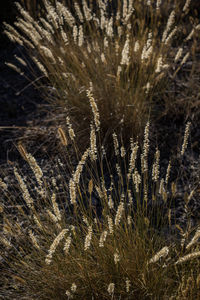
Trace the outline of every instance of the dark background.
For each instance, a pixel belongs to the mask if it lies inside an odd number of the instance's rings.
[[[16,9],[14,3],[16,1],[10,0],[1,0],[0,3],[0,48],[5,47],[9,43],[8,39],[3,33],[3,22],[12,23],[13,23],[16,17]]]

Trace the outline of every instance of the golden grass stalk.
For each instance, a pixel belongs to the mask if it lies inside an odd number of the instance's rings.
[[[196,251],[198,252],[194,252],[190,254],[184,256],[178,259],[175,263],[175,265],[180,264],[189,260],[196,258],[200,256],[200,251]]]

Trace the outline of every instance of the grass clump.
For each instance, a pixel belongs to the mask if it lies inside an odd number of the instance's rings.
[[[98,147],[100,127],[95,128],[95,121],[99,120],[94,113],[94,124],[91,125],[90,146],[80,156],[72,127],[69,123],[71,136],[74,140],[75,151],[78,161],[76,166],[64,163],[64,153],[58,163],[59,167],[64,169],[71,177],[63,179],[63,183],[59,185],[57,176],[46,179],[36,160],[20,145],[19,150],[33,171],[35,179],[25,178],[15,166],[14,172],[21,191],[21,196],[13,202],[10,197],[9,187],[1,180],[1,188],[4,193],[6,201],[1,209],[4,214],[3,225],[3,230],[1,234],[1,254],[4,260],[3,264],[5,277],[3,284],[2,292],[6,300],[13,296],[17,299],[134,299],[181,299],[185,295],[190,295],[192,299],[198,297],[199,289],[199,228],[192,228],[186,231],[180,227],[176,219],[172,219],[169,215],[172,208],[171,204],[176,193],[176,181],[170,182],[170,164],[165,173],[165,178],[160,177],[159,149],[156,150],[154,163],[149,163],[149,136],[150,126],[147,122],[144,133],[144,140],[142,149],[131,139],[130,151],[121,146],[116,134],[112,134],[116,161],[109,162],[105,149]],[[181,232],[181,239],[171,241],[170,232],[170,227],[173,222]],[[67,154],[69,146],[66,133],[59,127],[59,135],[62,146]],[[187,124],[180,156],[186,151],[189,129],[189,124]],[[8,215],[8,208],[11,203],[15,210],[14,219]],[[193,190],[185,200],[188,204],[194,192]],[[159,200],[162,205],[162,209],[155,205]],[[164,227],[168,227],[168,235],[163,232]]]
[[[176,111],[176,103],[168,95],[168,87],[174,82],[179,71],[195,51],[196,34],[200,25],[193,19],[193,28],[182,30],[188,11],[189,2],[175,2],[145,1],[83,1],[75,2],[41,1],[43,8],[38,16],[31,15],[17,3],[20,16],[13,26],[6,24],[6,32],[10,39],[28,49],[32,62],[16,57],[18,65],[10,65],[23,75],[24,70],[19,65],[30,68],[34,62],[41,74],[36,80],[50,101],[56,108],[58,114],[61,106],[66,131],[61,121],[57,133],[60,141],[61,157],[52,159],[52,174],[45,175],[35,158],[20,144],[17,148],[35,176],[25,175],[14,166],[15,185],[9,185],[1,179],[2,201],[0,208],[2,227],[0,235],[2,266],[5,276],[2,281],[0,290],[5,299],[191,299],[198,299],[200,292],[199,256],[199,226],[192,227],[188,216],[185,228],[176,216],[176,201],[179,169],[172,170],[173,157],[164,172],[161,168],[159,146],[152,151],[150,147],[151,118],[159,118],[162,112],[169,109]],[[187,122],[183,142],[177,157],[181,164],[187,147],[191,123]],[[189,217],[188,205],[197,190],[195,186],[184,195],[184,211]],[[84,143],[79,141],[79,129],[83,129]],[[167,12],[167,18],[162,15],[163,11]],[[195,43],[189,47],[191,38]],[[188,104],[183,109],[184,114],[188,108]]]
[[[43,78],[40,85],[50,102],[59,110],[60,107],[70,114],[73,122],[86,138],[89,131],[89,125],[92,117],[85,96],[86,90],[92,85],[94,97],[98,102],[98,106],[102,119],[102,133],[109,135],[109,127],[119,133],[123,125],[124,144],[132,136],[141,136],[149,116],[158,118],[167,110],[174,112],[177,108],[177,103],[173,99],[172,95],[167,92],[175,83],[177,73],[185,64],[190,57],[195,58],[196,41],[199,28],[197,20],[193,18],[193,25],[186,26],[184,22],[189,10],[189,2],[171,1],[165,1],[162,5],[160,1],[93,1],[65,2],[55,1],[55,3],[48,1],[43,1],[43,15],[35,19],[17,3],[20,15],[13,27],[6,24],[6,33],[11,40],[27,48],[31,59],[37,66]],[[184,116],[191,108],[187,100],[187,105],[181,105]],[[193,38],[193,44],[188,44]],[[193,67],[190,72],[195,72]],[[170,17],[166,20],[166,14]]]

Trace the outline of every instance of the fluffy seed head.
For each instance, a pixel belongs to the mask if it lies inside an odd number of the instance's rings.
[[[188,122],[186,125],[184,136],[184,140],[182,146],[181,153],[182,157],[187,147],[189,134],[191,123],[192,122]]]
[[[155,156],[155,161],[153,165],[152,172],[152,180],[155,182],[157,182],[159,178],[159,162],[160,156],[160,152],[157,148]]]
[[[84,248],[85,251],[89,249],[91,243],[92,235],[92,226],[89,226],[88,229],[88,233],[85,239]]]
[[[76,189],[74,180],[71,178],[69,184],[70,198],[70,200],[71,204],[75,205],[76,203]]]
[[[158,261],[161,257],[165,257],[164,258],[168,255],[169,251],[169,249],[166,245],[165,247],[163,247],[160,251],[156,253],[156,255],[151,258],[149,262],[150,263],[154,263]]]
[[[68,231],[68,229],[63,229],[54,240],[50,247],[50,250],[49,248],[48,253],[45,260],[46,264],[50,264],[52,260],[52,257],[58,245],[64,237],[65,235]]]
[[[110,283],[108,286],[108,289],[107,290],[109,294],[110,295],[114,294],[115,284],[114,283]]]
[[[77,285],[74,283],[72,283],[71,290],[74,294],[75,293],[77,289]]]
[[[109,216],[107,216],[108,221],[108,225],[110,234],[113,234],[114,231],[113,226],[113,222],[111,217]]]
[[[65,254],[68,254],[72,239],[71,236],[68,236],[65,242],[63,250],[64,250]]]
[[[183,12],[186,12],[188,9],[191,2],[191,0],[186,0],[185,4],[183,8]]]
[[[127,277],[126,280],[126,292],[129,293],[131,285],[131,283],[129,279]]]
[[[118,249],[117,248],[114,254],[114,261],[116,265],[120,260],[120,257]]]
[[[144,132],[144,139],[143,148],[143,152],[141,156],[141,161],[142,171],[143,173],[148,170],[148,160],[147,162],[149,147],[149,122],[147,122]]]
[[[23,197],[25,201],[26,202],[28,207],[31,208],[33,207],[33,200],[30,195],[27,187],[23,179],[19,173],[18,172],[15,166],[14,171],[15,176],[17,179],[23,194]]]
[[[53,193],[51,199],[53,207],[54,213],[56,216],[59,222],[60,220],[61,222],[61,216],[60,211],[58,205],[56,201],[56,195],[57,194]]]
[[[129,38],[129,36],[127,35],[126,41],[124,45],[124,47],[122,51],[122,56],[120,64],[123,65],[128,65],[129,63],[130,58],[129,55],[129,41],[130,43]]]
[[[195,258],[200,257],[200,251],[196,251],[198,252],[194,252],[183,257],[179,258],[175,264],[175,265],[178,264],[182,263]]]
[[[105,230],[104,230],[101,235],[100,238],[99,243],[99,247],[104,247],[104,243],[105,243],[108,232]]]
[[[89,149],[86,149],[86,150],[82,156],[81,159],[78,164],[76,168],[76,170],[73,176],[73,179],[74,183],[78,184],[80,180],[80,176],[82,172],[84,166],[87,158],[89,154]]]
[[[175,11],[173,10],[170,15],[168,19],[167,24],[162,37],[162,42],[166,42],[165,41],[167,37],[167,35],[171,28],[174,23],[175,19]]]
[[[115,225],[118,226],[120,222],[122,215],[122,214],[124,210],[124,204],[125,203],[121,202],[118,207],[115,218]]]
[[[179,60],[182,55],[183,51],[183,48],[179,48],[179,50],[178,50],[176,55],[174,59],[175,64],[178,60]]]
[[[95,100],[92,94],[92,93],[91,89],[88,89],[87,92],[87,97],[88,97],[90,102],[90,106],[91,106],[94,118],[94,122],[96,127],[96,130],[99,131],[100,127],[100,120],[99,111]]]
[[[29,230],[28,232],[34,247],[38,249],[40,249],[40,247],[39,246],[36,238],[32,231],[33,230]]]
[[[75,135],[74,131],[72,127],[72,125],[70,121],[70,118],[68,117],[66,117],[66,121],[68,128],[68,132],[71,140],[74,141]]]
[[[90,138],[90,157],[92,161],[95,161],[97,158],[97,152],[96,139],[96,135],[95,130],[92,124],[91,123]]]
[[[114,133],[112,134],[113,138],[114,147],[115,155],[118,156],[119,154],[119,143],[117,137],[118,136]]]

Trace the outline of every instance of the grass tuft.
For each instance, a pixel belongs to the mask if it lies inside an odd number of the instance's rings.
[[[184,74],[189,58],[194,62],[188,74],[193,78],[188,86],[188,93],[197,91],[196,77],[199,65],[194,63],[200,26],[198,19],[189,15],[193,1],[102,1],[33,1],[25,0],[15,4],[20,15],[13,26],[5,23],[5,32],[12,41],[27,49],[31,61],[16,56],[16,65],[6,63],[23,76],[27,67],[36,71],[36,84],[54,108],[56,118],[61,115],[56,131],[59,157],[51,157],[52,168],[47,175],[36,158],[20,142],[18,149],[30,171],[26,173],[14,163],[13,172],[16,181],[9,183],[0,177],[1,203],[0,262],[4,276],[0,285],[0,294],[6,299],[139,299],[200,299],[199,226],[192,226],[188,204],[200,192],[195,184],[182,196],[185,221],[184,225],[177,213],[177,197],[179,197],[181,165],[186,155],[191,126],[190,120],[186,123],[183,141],[175,158],[175,153],[163,167],[160,145],[153,145],[151,139],[154,123],[165,114],[178,114],[189,115],[193,109],[199,108],[198,95],[183,103],[175,96],[178,90],[170,91],[177,86],[180,73]],[[179,89],[184,86],[182,80]]]

